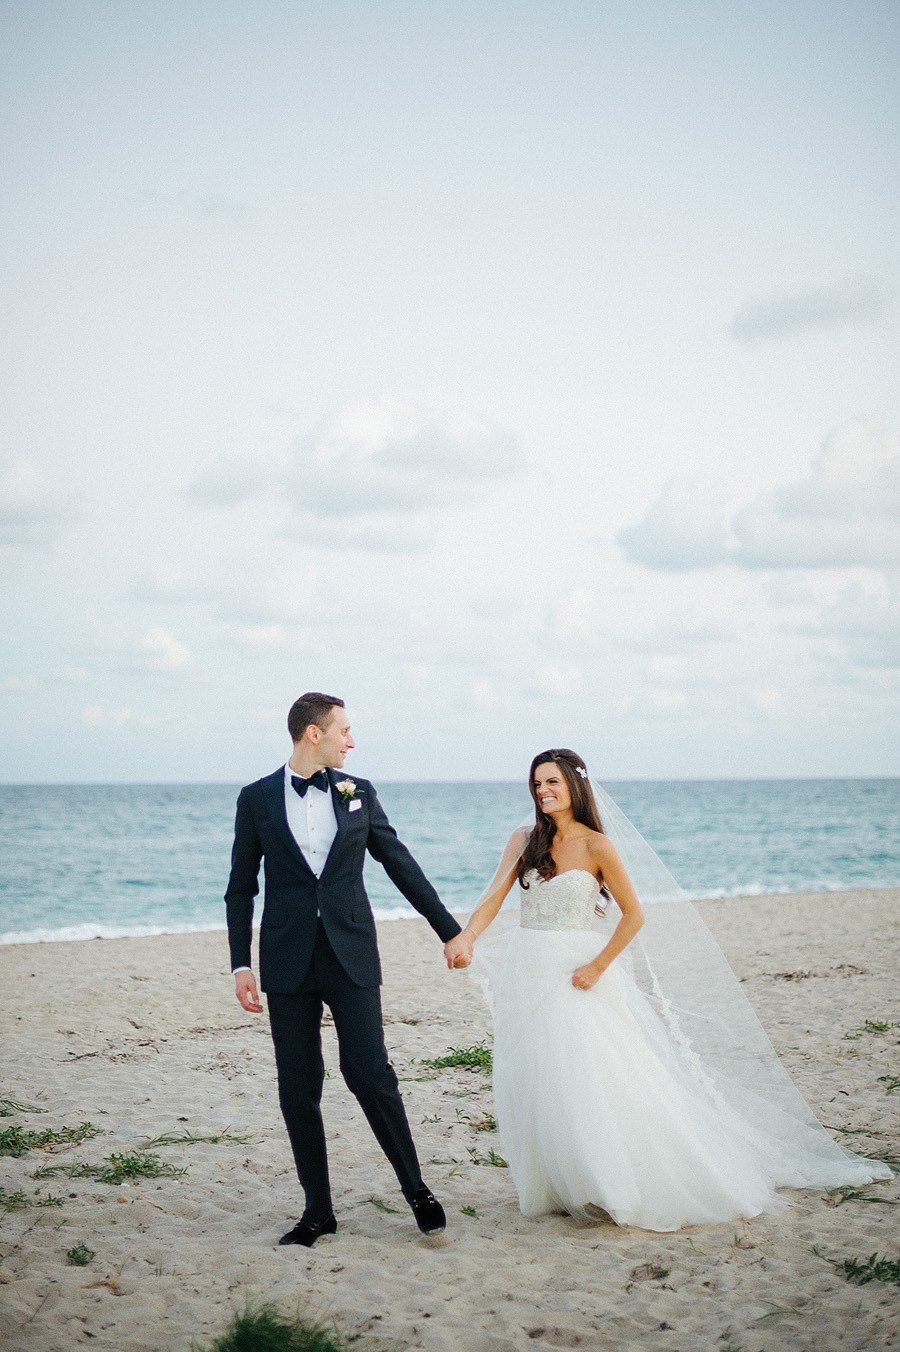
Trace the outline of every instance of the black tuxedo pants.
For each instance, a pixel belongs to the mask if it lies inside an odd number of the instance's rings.
[[[361,987],[353,982],[340,964],[319,919],[311,964],[299,989],[289,994],[268,993],[267,1001],[278,1076],[279,1098],[305,1200],[304,1216],[316,1221],[326,1219],[333,1210],[329,1179],[325,1134],[320,1104],[324,1079],[321,1033],[323,1004],[331,1010],[338,1040],[340,1068],[346,1084],[358,1100],[378,1142],[390,1162],[407,1199],[424,1184],[396,1076],[385,1047],[379,986]]]

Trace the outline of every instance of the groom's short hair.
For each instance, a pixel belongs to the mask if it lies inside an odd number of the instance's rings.
[[[308,726],[315,724],[324,731],[330,721],[331,711],[336,707],[345,707],[341,698],[318,692],[307,692],[299,697],[291,707],[288,716],[288,730],[294,743],[299,741]]]

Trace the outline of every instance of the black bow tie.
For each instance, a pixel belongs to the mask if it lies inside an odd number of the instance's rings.
[[[317,772],[307,779],[291,775],[291,784],[294,789],[301,798],[305,796],[307,790],[310,786],[314,786],[324,792],[328,790],[328,779],[324,769]]]

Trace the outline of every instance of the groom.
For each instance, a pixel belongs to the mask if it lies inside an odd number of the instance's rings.
[[[370,782],[337,775],[353,742],[343,700],[313,691],[295,701],[287,718],[294,751],[285,766],[242,789],[238,798],[230,878],[225,896],[235,994],[245,1011],[262,1012],[251,960],[252,920],[261,859],[265,857],[265,896],[260,928],[260,983],[267,996],[278,1078],[279,1098],[305,1200],[304,1216],[278,1243],[311,1246],[320,1235],[336,1232],[320,1103],[324,1077],[320,1030],[323,1004],[330,1008],[338,1037],[340,1069],[391,1164],[422,1233],[431,1234],[446,1228],[445,1211],[423,1182],[398,1083],[385,1046],[380,997],[381,972],[374,919],[361,876],[366,850],[380,862],[395,885],[444,941],[448,966],[465,940],[455,941],[461,930],[389,822]]]

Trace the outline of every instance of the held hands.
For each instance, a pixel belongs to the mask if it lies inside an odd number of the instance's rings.
[[[473,943],[470,933],[466,929],[445,944],[443,951],[449,969],[468,967],[472,961],[473,951]]]
[[[262,1012],[263,1007],[260,1001],[255,977],[252,971],[245,970],[235,973],[235,991],[236,997],[243,1008],[248,1012],[258,1013]]]
[[[598,967],[596,962],[591,962],[576,969],[572,976],[571,981],[573,987],[583,990],[587,990],[593,987],[603,973],[603,969]]]

